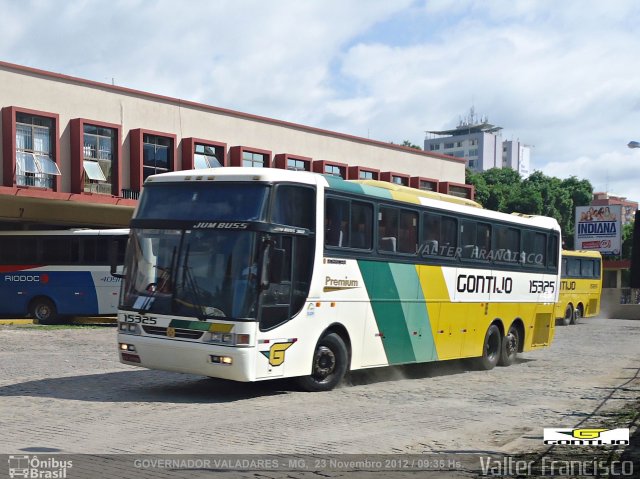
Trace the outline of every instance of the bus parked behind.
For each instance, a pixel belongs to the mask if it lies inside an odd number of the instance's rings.
[[[560,293],[555,312],[555,316],[560,324],[565,325],[575,324],[583,317],[592,317],[599,314],[600,308],[602,285],[602,258],[600,252],[582,250],[576,251],[562,250]]]
[[[0,231],[0,316],[30,316],[42,324],[51,324],[62,320],[69,316],[96,316],[116,314],[120,279],[110,274],[108,253],[110,241],[116,240],[119,252],[117,262],[122,266],[129,229],[100,230],[74,229],[70,230],[36,231]]]

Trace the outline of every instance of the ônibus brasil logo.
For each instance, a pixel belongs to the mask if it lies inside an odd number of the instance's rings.
[[[58,457],[50,457],[44,458],[36,456],[22,455],[11,455],[8,457],[9,473],[9,479],[21,478],[58,479],[67,479],[67,470],[73,467],[73,461],[69,460],[63,460]]]
[[[582,428],[578,429],[564,428],[544,428],[544,444],[551,445],[585,445],[589,446],[598,445],[629,445],[629,428],[610,429],[598,428]]]

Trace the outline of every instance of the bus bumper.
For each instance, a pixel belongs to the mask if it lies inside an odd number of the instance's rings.
[[[185,341],[123,334],[118,334],[119,358],[121,363],[153,369],[207,376],[217,378],[246,382],[255,380],[254,360],[255,348],[251,347],[230,347]],[[122,350],[122,344],[133,346],[134,350]],[[216,363],[216,357],[221,361]],[[222,361],[231,361],[228,364]],[[221,358],[231,358],[222,360]]]

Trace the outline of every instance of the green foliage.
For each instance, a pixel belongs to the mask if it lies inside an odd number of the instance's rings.
[[[633,239],[634,222],[632,221],[623,225],[622,236],[622,244],[621,259],[631,259]]]
[[[414,144],[410,141],[408,140],[404,140],[401,145],[406,147],[413,148],[418,150],[422,150],[422,148],[418,145]]]
[[[581,180],[574,176],[562,180],[558,178],[546,176],[538,170],[525,179],[521,178],[517,171],[507,168],[495,168],[479,173],[466,169],[466,183],[474,185],[476,194],[476,200],[486,208],[507,213],[516,212],[528,214],[549,216],[555,218],[561,226],[565,247],[571,249],[573,245],[573,239],[575,227],[575,207],[589,205],[592,199],[593,188],[589,181],[585,179]]]

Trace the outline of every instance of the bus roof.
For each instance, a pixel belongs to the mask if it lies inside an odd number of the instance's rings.
[[[99,236],[122,235],[129,235],[129,229],[117,228],[119,229],[89,229],[79,228],[77,229],[55,230],[24,230],[0,231],[0,235],[5,236]]]
[[[472,200],[442,193],[417,189],[384,181],[367,179],[368,180],[349,180],[355,183],[369,185],[397,192],[408,197],[408,198],[413,197],[417,198],[420,197],[428,198],[475,207],[482,208],[482,205]]]
[[[527,226],[532,226],[559,231],[559,224],[554,218],[516,214],[514,215],[483,209],[479,203],[471,200],[417,189],[382,181],[370,180],[345,180],[339,177],[303,171],[295,171],[272,168],[225,167],[207,169],[174,171],[151,176],[146,179],[145,184],[171,182],[251,181],[276,182],[280,181],[323,186],[330,189],[383,199],[427,206],[446,211],[452,211],[479,217]]]
[[[599,251],[589,250],[565,250],[563,249],[561,253],[563,257],[565,256],[578,257],[582,257],[601,258],[602,256]]]

